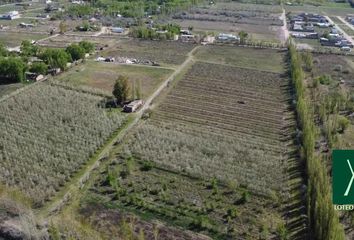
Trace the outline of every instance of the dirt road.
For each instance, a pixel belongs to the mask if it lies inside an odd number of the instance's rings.
[[[326,16],[325,17],[328,21],[331,24],[335,25],[339,32],[350,42],[354,45],[354,41],[352,37],[347,34],[343,29],[332,21],[333,20],[329,18],[331,17]]]
[[[287,27],[286,12],[284,7],[282,6],[283,13],[282,14],[279,19],[283,21],[283,26],[281,28],[281,39],[282,43],[286,43],[289,37],[289,32]]]
[[[120,141],[134,128],[141,118],[143,114],[150,106],[152,102],[181,72],[193,62],[193,53],[201,46],[197,46],[189,52],[186,60],[179,66],[175,70],[155,91],[145,102],[141,108],[136,114],[133,120],[126,125],[124,129],[121,130],[117,136],[110,140],[93,161],[89,162],[82,173],[78,176],[74,177],[72,182],[69,182],[66,187],[58,193],[56,197],[50,202],[46,204],[43,208],[39,210],[36,214],[40,219],[45,219],[49,217],[54,213],[61,210],[62,207],[71,199],[75,198],[86,181],[89,178],[92,171],[98,167],[101,159],[108,155],[114,145],[118,141]]]

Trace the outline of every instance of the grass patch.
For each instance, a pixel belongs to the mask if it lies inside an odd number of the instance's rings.
[[[140,81],[141,83],[142,96],[144,99],[151,95],[156,88],[172,73],[171,69],[133,65],[122,65],[107,63],[88,61],[86,63],[73,68],[59,76],[56,80],[60,81],[67,82],[73,85],[84,85],[95,88],[101,89],[110,94],[112,91],[115,80],[117,79],[119,75],[127,75],[131,83]]]
[[[37,40],[42,39],[48,36],[49,35],[43,34],[24,33],[16,33],[4,32],[0,32],[0,42],[6,46],[11,47],[19,46],[23,40],[32,40],[36,41]]]
[[[278,50],[266,49],[247,48],[231,46],[207,46],[199,49],[196,54],[196,58],[202,61],[206,61],[214,63],[231,65],[239,67],[252,68],[260,70],[276,72],[284,72],[284,65],[283,61],[284,53]]]

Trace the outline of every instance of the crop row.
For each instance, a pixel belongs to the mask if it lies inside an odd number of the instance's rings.
[[[125,118],[122,114],[109,113],[98,106],[102,98],[45,83],[41,83],[30,87],[24,91],[4,101],[0,105],[1,116],[0,121],[0,178],[3,183],[18,187],[34,200],[34,203],[38,206],[51,197],[66,183],[94,153],[114,131],[124,123]]]
[[[209,134],[207,132],[198,136],[194,136],[171,129],[160,128],[150,124],[146,123],[138,129],[138,130],[133,136],[128,147],[126,148],[127,154],[132,154],[143,160],[149,161],[153,161],[166,168],[178,171],[185,171],[195,176],[206,177],[214,176],[224,181],[234,181],[249,186],[250,189],[261,194],[266,194],[272,190],[281,190],[284,186],[284,177],[282,164],[284,160],[281,155],[275,156],[268,152],[257,149],[250,149],[235,139],[230,138],[227,142],[223,137]],[[273,172],[260,172],[265,169],[273,169]]]
[[[275,154],[278,156],[286,151],[280,140],[274,140],[263,136],[259,137],[248,133],[237,132],[237,136],[234,131],[222,130],[219,128],[210,126],[206,126],[202,124],[193,123],[193,125],[169,117],[165,117],[164,115],[159,115],[158,117],[154,117],[149,121],[157,127],[170,129],[172,128],[178,131],[194,136],[198,136],[206,133],[220,137],[221,137],[225,140],[230,138],[238,141],[247,146],[251,149],[256,149],[265,150],[271,154]]]

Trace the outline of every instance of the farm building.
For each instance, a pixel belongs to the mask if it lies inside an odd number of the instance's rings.
[[[59,68],[52,68],[54,69],[49,69],[48,72],[49,74],[53,75],[53,76],[58,74],[61,73],[61,69]]]
[[[218,40],[223,41],[238,41],[241,39],[237,36],[232,34],[220,33],[217,38]]]
[[[12,11],[5,14],[1,15],[0,14],[0,19],[11,20],[21,17],[20,16],[18,11]]]
[[[194,41],[195,38],[194,35],[188,35],[182,34],[180,37],[181,41],[183,42],[187,42]]]
[[[302,14],[298,14],[298,15],[291,18],[290,22],[293,23],[297,21],[301,21],[315,23],[326,23],[328,22],[326,18],[323,16],[318,14],[306,13],[300,13]]]
[[[112,27],[111,31],[114,33],[124,33],[124,29],[120,27]]]
[[[137,109],[143,105],[143,101],[141,100],[135,100],[131,102],[123,107],[124,112],[133,112],[137,111]]]

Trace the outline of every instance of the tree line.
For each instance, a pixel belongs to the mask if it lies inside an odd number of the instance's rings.
[[[290,65],[291,77],[296,93],[296,99],[297,103],[296,108],[299,125],[302,131],[301,142],[301,154],[304,159],[306,159],[306,171],[308,179],[307,200],[307,204],[309,223],[310,228],[315,239],[322,240],[345,240],[345,235],[343,227],[340,223],[337,212],[334,210],[331,198],[332,198],[332,192],[329,175],[327,173],[327,167],[321,158],[315,152],[316,126],[315,128],[313,110],[308,102],[310,102],[305,93],[304,74],[302,67],[301,58],[293,43],[289,43]]]
[[[20,54],[11,53],[2,45],[0,45],[0,84],[15,82],[23,82],[25,79],[25,72],[27,71],[39,74],[47,74],[48,69],[60,68],[61,70],[65,70],[67,66],[67,63],[75,61],[80,59],[84,59],[86,53],[89,53],[93,51],[95,47],[93,43],[83,41],[78,44],[72,44],[65,49],[41,48],[28,41],[24,41],[21,43]],[[32,57],[36,57],[40,60],[30,63]]]
[[[181,27],[177,24],[168,24],[164,25],[155,25],[154,28],[148,28],[145,26],[140,26],[132,28],[131,32],[131,36],[137,38],[155,40],[155,39],[166,40],[171,40],[175,37],[174,36],[179,34],[181,29]]]

